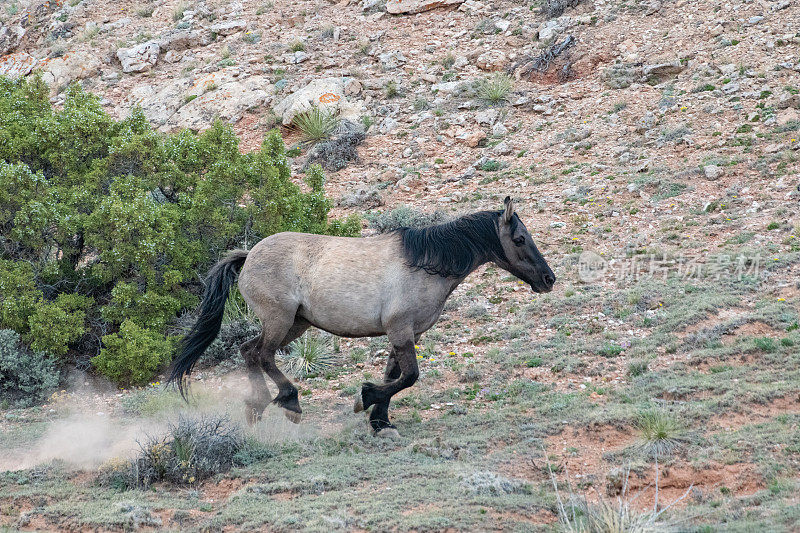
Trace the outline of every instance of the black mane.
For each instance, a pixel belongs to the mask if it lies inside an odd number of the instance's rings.
[[[507,260],[497,233],[497,221],[504,211],[482,211],[461,217],[450,222],[418,229],[403,227],[396,230],[400,235],[409,267],[425,270],[429,274],[447,277],[465,277],[477,261]],[[512,223],[516,222],[516,214]]]

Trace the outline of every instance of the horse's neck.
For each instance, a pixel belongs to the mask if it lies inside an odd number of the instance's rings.
[[[473,264],[469,271],[465,276],[456,278],[450,278],[451,284],[448,288],[447,296],[449,297],[452,292],[470,275],[476,270],[483,265],[491,261],[489,258],[477,258],[473,263]]]

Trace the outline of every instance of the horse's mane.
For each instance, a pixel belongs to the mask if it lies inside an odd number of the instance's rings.
[[[497,221],[504,211],[481,211],[461,217],[450,222],[418,229],[403,227],[396,230],[400,235],[408,264],[412,268],[425,270],[429,274],[447,277],[463,277],[467,275],[477,259],[507,261],[506,256],[497,233]],[[511,224],[516,224],[517,219],[515,214]]]

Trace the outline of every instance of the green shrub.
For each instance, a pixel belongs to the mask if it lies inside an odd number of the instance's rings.
[[[649,361],[641,359],[631,361],[628,365],[627,372],[630,377],[637,377],[642,375],[648,372],[649,368]]]
[[[21,345],[19,333],[4,328],[0,333],[0,401],[16,407],[26,407],[43,400],[58,385],[59,375],[54,362],[48,355],[27,350]]]
[[[635,424],[640,433],[640,448],[648,455],[658,458],[672,455],[683,443],[686,439],[679,423],[673,414],[661,409],[652,409],[639,414]]]
[[[766,352],[773,352],[777,350],[777,345],[774,339],[769,337],[758,337],[753,339],[754,344],[757,349]]]
[[[140,328],[133,321],[127,320],[122,323],[118,332],[104,336],[102,340],[104,346],[99,355],[91,359],[92,364],[96,367],[99,372],[115,382],[126,385],[143,385],[171,358],[172,350],[172,344],[169,340],[165,340],[162,335],[149,329]]]
[[[93,302],[91,298],[77,294],[61,294],[52,302],[42,302],[28,320],[29,324],[29,332],[27,336],[32,349],[38,351],[48,351],[52,354],[62,356],[67,353],[69,345],[82,337],[86,330],[85,324],[86,310],[90,308]]]
[[[101,354],[91,360],[98,370],[121,383],[144,383],[170,359],[172,344],[181,331],[173,326],[178,315],[196,307],[202,288],[199,276],[230,248],[249,246],[272,233],[288,231],[346,235],[360,234],[359,218],[328,221],[331,204],[324,194],[322,169],[314,165],[306,172],[307,193],[293,181],[283,142],[277,130],[268,133],[260,150],[242,155],[232,129],[218,122],[200,135],[187,130],[168,135],[155,132],[137,108],[126,119],[117,121],[108,116],[95,96],[85,92],[76,84],[68,88],[62,110],[51,108],[48,87],[38,78],[14,81],[0,77],[0,233],[4,238],[0,254],[0,328],[16,330],[28,347],[85,363],[92,354]]]

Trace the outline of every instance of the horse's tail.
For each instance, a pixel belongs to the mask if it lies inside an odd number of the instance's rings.
[[[195,363],[218,335],[221,327],[225,306],[231,287],[235,282],[249,252],[242,250],[233,250],[211,268],[206,279],[206,289],[200,309],[200,315],[197,321],[181,342],[179,349],[180,353],[172,365],[170,375],[167,382],[176,382],[181,395],[185,397],[185,382],[184,377],[190,373]]]

